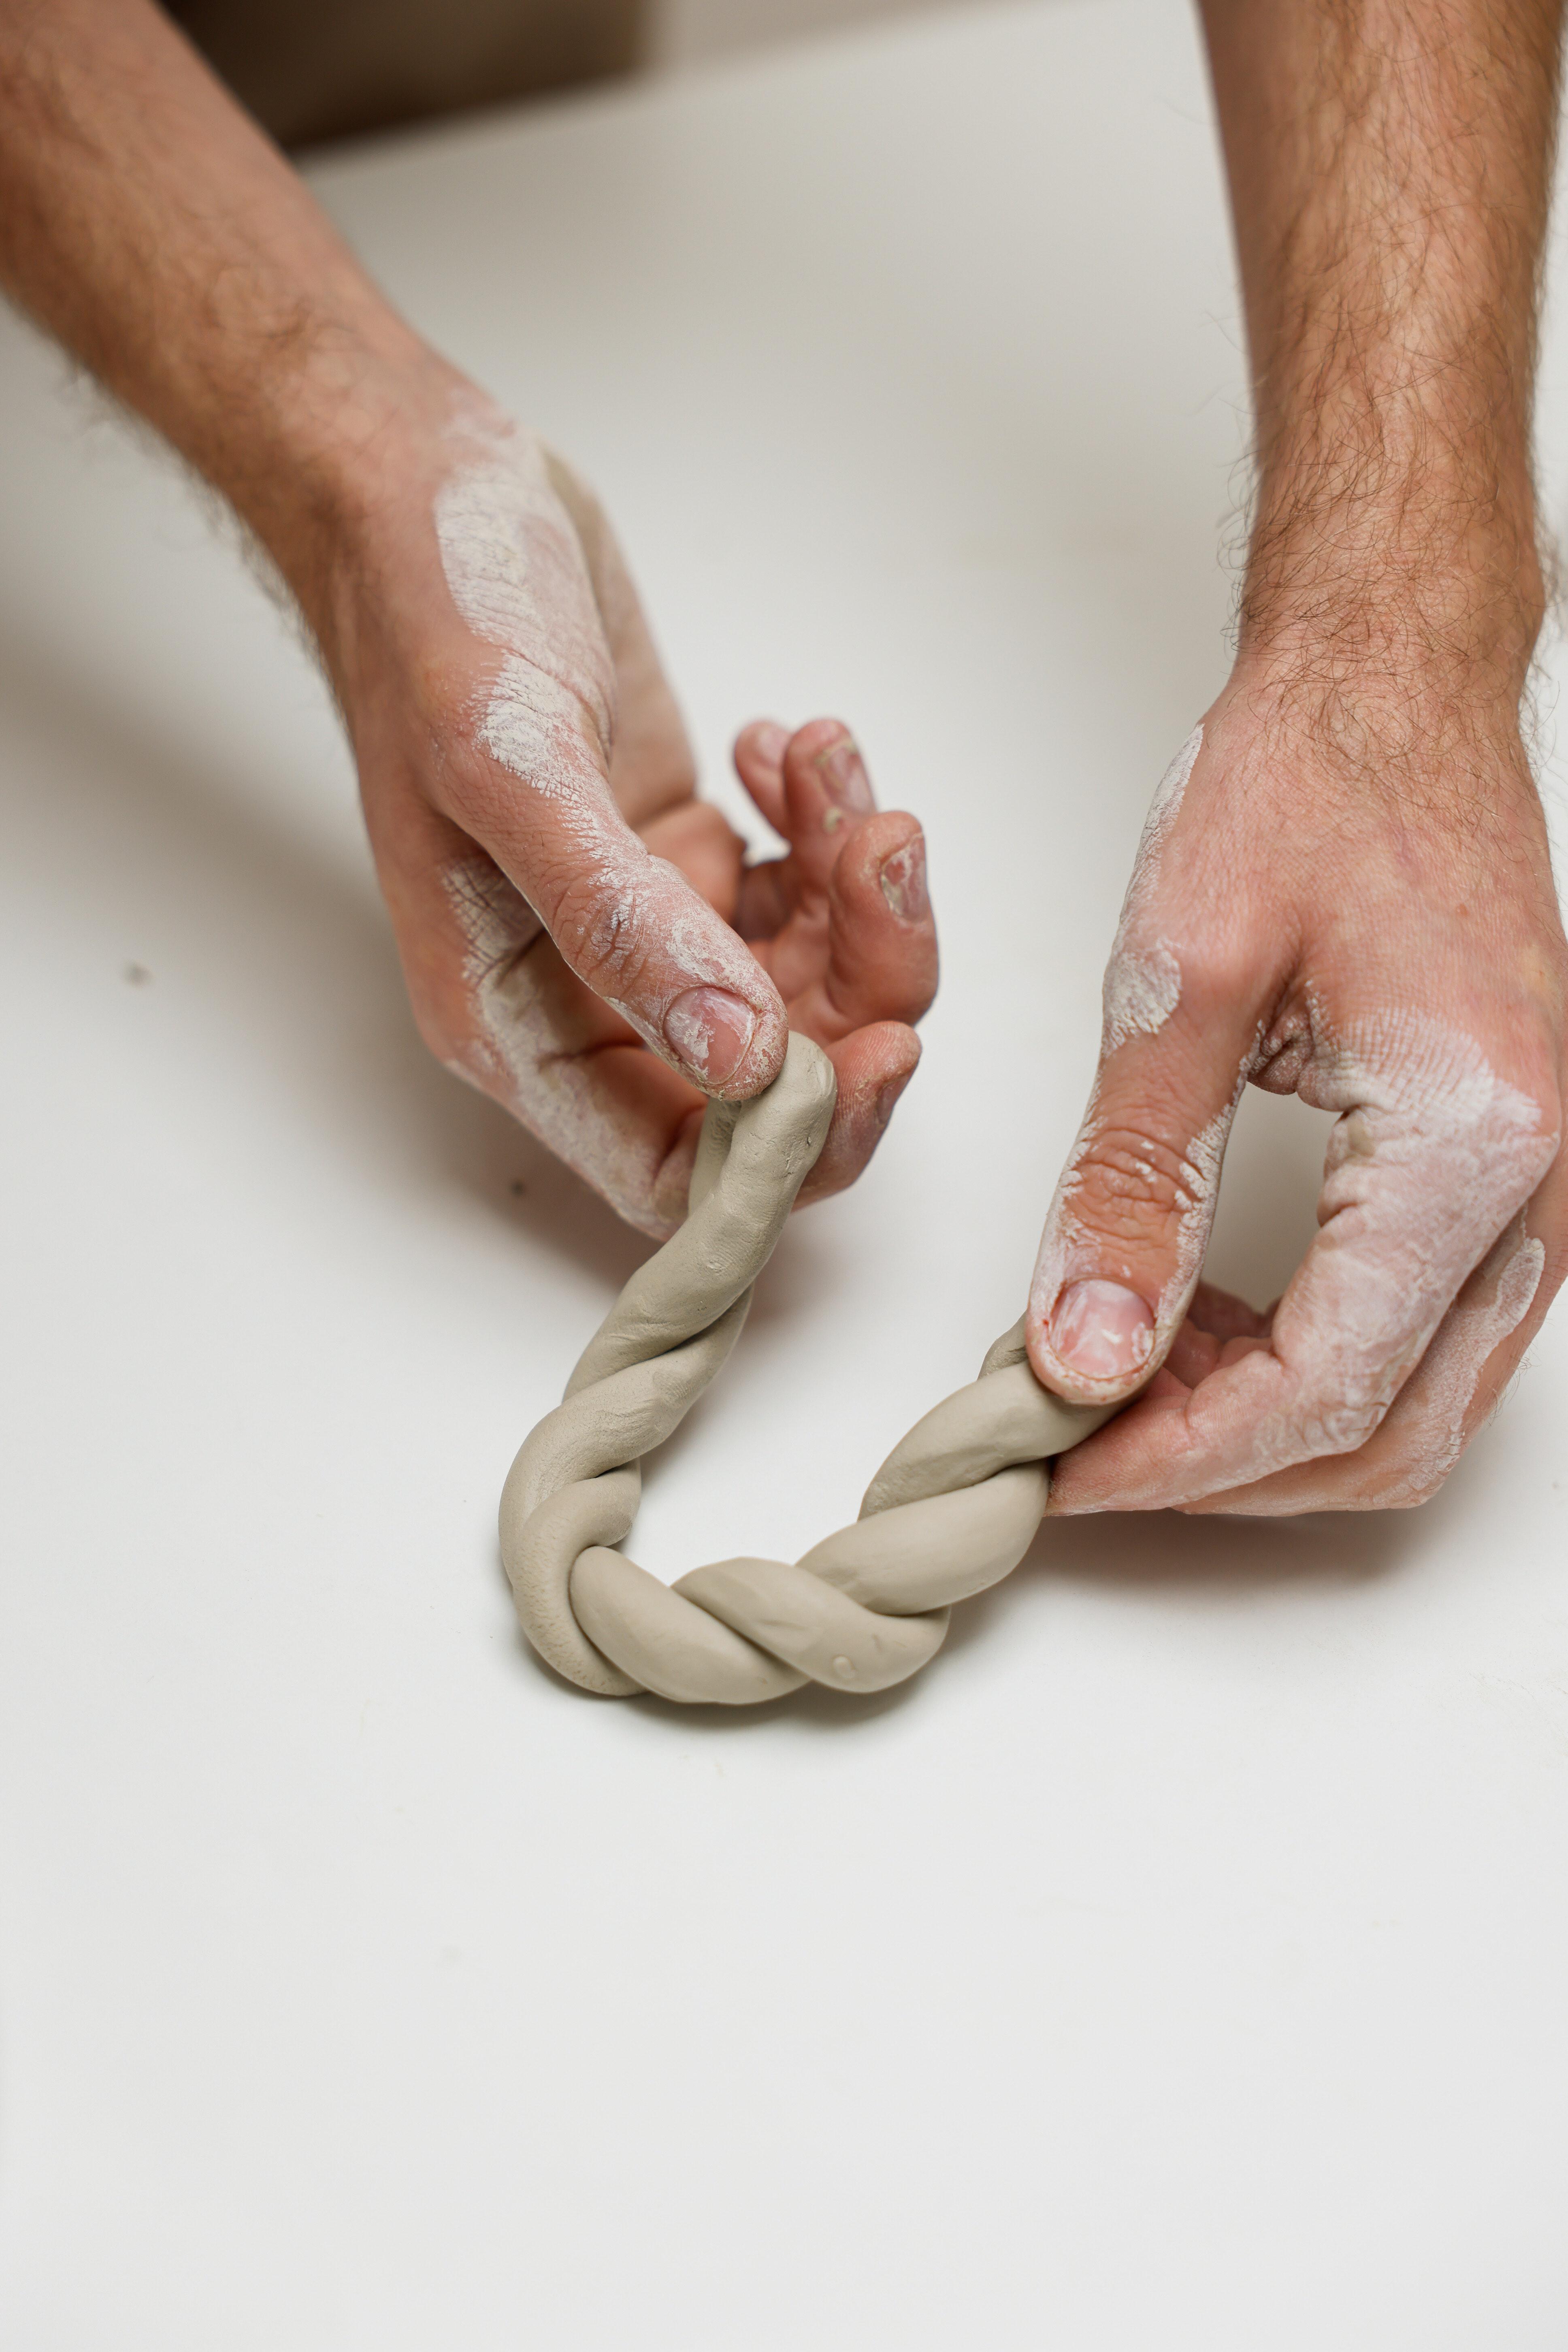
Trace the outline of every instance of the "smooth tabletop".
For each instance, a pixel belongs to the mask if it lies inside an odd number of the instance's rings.
[[[653,2352],[1555,2352],[1568,2314],[1568,1317],[1558,1311],[1496,1424],[1421,1512],[1254,1524],[1152,1516],[1051,1527],[918,1681],[872,1702],[807,1692],[750,1716],[583,1698],[525,1652],[497,1559],[494,1507],[508,1462],[645,1246],[417,1044],[359,827],[351,767],[312,665],[202,499],[19,322],[0,321],[0,708],[5,1452],[0,1706],[0,2335],[9,2352],[594,2352],[623,2341]],[[876,34],[332,157],[313,176],[346,231],[418,325],[582,466],[618,520],[716,792],[742,720],[838,711],[859,730],[884,800],[925,819],[945,965],[921,1068],[866,1181],[790,1228],[730,1368],[651,1472],[631,1554],[662,1575],[736,1552],[790,1558],[849,1517],[876,1463],[1019,1312],[1046,1203],[1093,1069],[1100,972],[1152,786],[1223,677],[1246,404],[1222,190],[1194,26],[1177,0],[1047,0]],[[1231,1151],[1212,1270],[1260,1301],[1278,1292],[1310,1233],[1323,1119],[1253,1096]],[[1564,516],[1568,356],[1553,333],[1542,406],[1552,520]]]

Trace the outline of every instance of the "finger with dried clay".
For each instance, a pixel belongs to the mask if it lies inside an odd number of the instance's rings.
[[[919,822],[907,813],[877,810],[861,753],[842,721],[751,725],[734,747],[740,782],[785,845],[784,856],[747,864],[742,837],[696,790],[696,767],[638,598],[604,511],[571,467],[474,395],[456,400],[421,462],[426,478],[399,499],[338,691],[354,740],[372,840],[421,1030],[446,1065],[502,1104],[632,1223],[661,1239],[680,1223],[706,1097],[747,1098],[777,1074],[791,1029],[811,1035],[833,1059],[839,1087],[834,1128],[811,1181],[816,1195],[847,1185],[867,1163],[920,1055],[914,1030],[936,988],[936,946]]]

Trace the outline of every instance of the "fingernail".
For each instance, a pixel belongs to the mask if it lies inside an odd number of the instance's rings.
[[[735,994],[719,988],[705,986],[689,990],[676,999],[665,1014],[664,1034],[672,1049],[700,1078],[720,1087],[731,1076],[745,1056],[756,1027],[756,1016],[752,1008]]]
[[[790,739],[790,731],[780,723],[773,721],[758,721],[748,730],[749,746],[752,752],[770,765],[781,765]]]
[[[1153,1318],[1143,1297],[1123,1286],[1099,1278],[1069,1284],[1058,1298],[1049,1322],[1049,1344],[1058,1360],[1090,1379],[1117,1379],[1134,1371],[1147,1360],[1153,1344]]]
[[[813,762],[830,798],[842,809],[861,814],[871,813],[875,804],[868,780],[859,751],[852,737],[846,735],[816,755]]]
[[[900,919],[912,923],[923,919],[930,908],[925,878],[925,854],[923,839],[919,836],[888,856],[880,866],[879,877],[883,896],[891,912]]]

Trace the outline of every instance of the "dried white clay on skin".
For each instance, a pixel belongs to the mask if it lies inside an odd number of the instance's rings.
[[[1198,1283],[1213,1223],[1225,1150],[1235,1116],[1255,1062],[1250,1052],[1239,1068],[1230,1102],[1192,1139],[1175,1172],[1174,1203],[1179,1218],[1174,1270],[1161,1290],[1152,1323],[1142,1335],[1141,1361],[1163,1352],[1184,1318]],[[1132,1269],[1114,1259],[1104,1235],[1084,1224],[1077,1211],[1085,1156],[1100,1138],[1099,1080],[1054,1195],[1031,1287],[1030,1326],[1043,1328],[1063,1290],[1072,1282],[1096,1278],[1132,1283]],[[1151,1163],[1138,1162],[1135,1171],[1152,1183],[1157,1174]],[[1124,1385],[1124,1374],[1103,1385],[1116,1390]]]
[[[1101,1478],[1113,1482],[1121,1507],[1192,1501],[1364,1444],[1424,1355],[1467,1277],[1523,1210],[1559,1148],[1535,1104],[1497,1075],[1475,1040],[1426,1016],[1400,1011],[1350,1024],[1337,1035],[1314,1004],[1310,1045],[1297,1091],[1305,1102],[1337,1113],[1319,1203],[1321,1231],[1274,1314],[1269,1344],[1214,1372],[1186,1400],[1161,1399],[1145,1407],[1133,1454],[1075,1479],[1058,1501],[1067,1509],[1095,1507]],[[1497,1312],[1522,1317],[1520,1292],[1539,1280],[1535,1244],[1526,1244]],[[1475,1376],[1497,1340],[1471,1323],[1466,1362],[1479,1349]],[[1293,1481],[1282,1507],[1306,1508]],[[1452,1437],[1452,1429],[1432,1431],[1435,1448]],[[1133,1459],[1143,1465],[1142,1480],[1128,1477]]]
[[[1135,1034],[1156,1035],[1180,1002],[1182,977],[1179,962],[1169,943],[1150,933],[1162,849],[1177,814],[1204,740],[1201,724],[1191,735],[1160,780],[1147,815],[1103,982],[1102,1053],[1110,1053]]]
[[[448,868],[444,879],[450,904],[469,946],[464,967],[475,1010],[477,1035],[468,1064],[449,1063],[456,1075],[501,1100],[554,1156],[592,1185],[626,1222],[662,1239],[679,1223],[696,1141],[695,1133],[666,1159],[654,1135],[616,1116],[597,1083],[593,1059],[563,1051],[542,982],[542,966],[527,950],[544,929],[520,893],[489,860],[477,859]]]
[[[521,788],[507,812],[508,863],[529,862],[530,835],[538,833],[542,869],[558,877],[568,850],[574,927],[562,950],[648,1045],[686,1075],[723,1086],[752,1084],[757,1028],[767,1026],[763,1050],[783,1049],[784,1013],[748,950],[673,866],[653,856],[621,820],[605,772],[616,719],[616,678],[603,618],[578,528],[557,489],[547,454],[536,436],[465,411],[448,430],[458,462],[435,499],[435,524],[446,578],[457,608],[475,633],[504,656],[474,716],[475,740]],[[480,1039],[481,1083],[503,1070],[510,1107],[626,1213],[649,1225],[647,1194],[631,1208],[653,1149],[650,1138],[616,1137],[610,1109],[594,1106],[586,1072],[563,1057],[541,990],[515,960],[537,921],[520,887],[514,906],[465,860],[446,879],[470,936],[475,1018]],[[610,549],[600,548],[607,589],[635,607],[635,596]],[[711,1060],[720,1034],[730,1050],[722,1063]],[[703,993],[710,989],[736,1001],[727,1007]]]
[[[441,486],[434,514],[445,575],[457,607],[476,634],[507,654],[480,719],[479,737],[492,756],[535,792],[568,796],[583,787],[585,761],[584,716],[590,717],[607,748],[615,722],[615,680],[595,599],[576,531],[551,481],[542,445],[531,435],[489,431],[467,418],[454,427],[453,439],[476,454]]]
[[[1467,1441],[1466,1423],[1484,1370],[1493,1352],[1521,1325],[1534,1302],[1545,1265],[1544,1242],[1527,1234],[1523,1212],[1505,1232],[1471,1280],[1478,1296],[1457,1302],[1438,1331],[1421,1365],[1415,1457],[1397,1484],[1385,1489],[1384,1499],[1392,1506],[1420,1502],[1435,1492],[1457,1463]]]
[[[1255,1054],[1249,1053],[1239,1067],[1230,1101],[1190,1142],[1182,1170],[1177,1202],[1179,1219],[1175,1266],[1157,1302],[1154,1339],[1159,1346],[1178,1328],[1189,1307],[1199,1280],[1214,1223],[1224,1156],[1237,1109],[1255,1065]]]
[[[1274,1325],[1274,1349],[1301,1391],[1302,1402],[1257,1433],[1253,1477],[1311,1452],[1348,1449],[1363,1443],[1424,1351],[1473,1264],[1525,1203],[1556,1155],[1557,1137],[1542,1133],[1539,1107],[1497,1075],[1474,1040],[1423,1015],[1398,1012],[1353,1024],[1341,1036],[1317,1045],[1298,1089],[1303,1101],[1341,1115],[1331,1138],[1319,1212],[1322,1230],[1280,1303]]]
[[[1153,794],[1104,979],[1101,1054],[1107,1056],[1134,1035],[1155,1035],[1181,1000],[1181,971],[1173,949],[1152,934],[1152,916],[1161,856],[1200,751],[1205,730],[1198,726],[1169,765]],[[1030,1324],[1043,1328],[1063,1289],[1076,1280],[1102,1279],[1131,1284],[1131,1270],[1112,1261],[1103,1236],[1086,1228],[1076,1213],[1085,1158],[1101,1139],[1100,1084],[1099,1076],[1048,1213],[1031,1290]],[[1178,1328],[1197,1282],[1208,1235],[1225,1145],[1251,1065],[1250,1056],[1240,1071],[1230,1105],[1194,1138],[1176,1173],[1176,1202],[1181,1217],[1177,1269],[1157,1304],[1153,1324],[1138,1337],[1139,1361],[1148,1361]],[[1141,1163],[1136,1171],[1152,1182],[1154,1169]],[[1124,1373],[1105,1385],[1118,1390],[1125,1384]]]
[[[1348,1465],[1341,1455],[1302,1465],[1255,1495],[1245,1489],[1220,1507],[1236,1514],[1259,1516],[1368,1505],[1398,1509],[1429,1500],[1453,1469],[1467,1444],[1467,1422],[1488,1360],[1529,1315],[1545,1266],[1544,1244],[1528,1234],[1523,1212],[1510,1224],[1468,1282],[1396,1402],[1384,1433],[1393,1449],[1380,1439],[1368,1459],[1364,1477],[1346,1479]]]

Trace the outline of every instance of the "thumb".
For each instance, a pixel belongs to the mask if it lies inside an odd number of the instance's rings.
[[[608,780],[618,680],[594,573],[611,593],[611,620],[624,637],[631,586],[616,564],[604,517],[537,439],[487,414],[459,422],[464,457],[441,488],[436,526],[448,591],[464,625],[500,656],[456,733],[465,751],[444,758],[437,788],[438,807],[488,852],[542,920],[568,967],[675,1067],[706,1091],[740,1098],[760,1090],[781,1067],[788,1027],[780,994],[733,930],[673,866],[654,856],[621,816]],[[681,777],[685,760],[671,704],[654,731]],[[567,1051],[595,1050],[584,1037]],[[647,691],[641,668],[631,684]]]
[[[611,1004],[659,1055],[708,1093],[740,1099],[757,1092],[777,1074],[787,1040],[787,1016],[778,991],[738,935],[674,866],[653,855],[622,818],[595,752],[573,725],[554,730],[550,761],[515,756],[524,730],[516,713],[498,730],[497,697],[488,716],[489,743],[522,788],[488,793],[481,816],[460,811],[460,817],[533,908],[568,966],[595,993]],[[516,665],[509,683],[515,701],[523,680]]]
[[[1256,1031],[1249,994],[1194,984],[1190,971],[1182,976],[1179,1003],[1153,1033],[1124,1035],[1115,1014],[1116,959],[1107,981],[1107,1017],[1101,1060],[1084,1120],[1051,1203],[1032,1285],[1026,1328],[1029,1361],[1043,1382],[1072,1402],[1119,1402],[1142,1385],[1164,1359],[1196,1287],[1212,1224],[1224,1150],[1251,1060]]]

